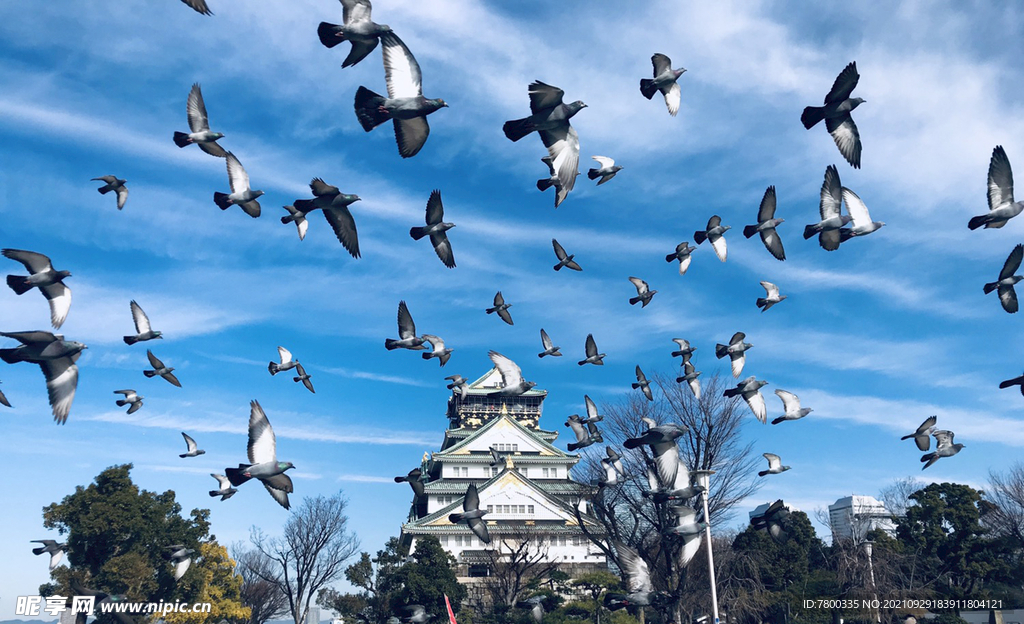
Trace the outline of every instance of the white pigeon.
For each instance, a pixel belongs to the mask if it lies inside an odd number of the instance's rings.
[[[796,420],[804,417],[813,410],[810,408],[802,408],[798,396],[792,393],[781,389],[776,389],[775,394],[780,397],[783,403],[784,411],[783,415],[773,420],[771,424],[778,424],[784,421],[792,420]]]
[[[1013,180],[1011,167],[1005,152],[1002,146],[995,146],[990,161],[988,173],[988,197],[989,213],[974,217],[969,222],[969,229],[974,230],[980,227],[991,228],[1002,228],[1008,220],[1020,214],[1024,208],[1024,202],[1015,202],[1013,194]]]
[[[854,237],[865,236],[883,227],[886,223],[878,221],[872,221],[871,217],[866,206],[856,193],[843,186],[842,195],[852,220],[852,227],[840,229],[840,242],[844,242]]]
[[[495,393],[499,396],[517,396],[526,392],[536,386],[535,382],[524,380],[519,366],[515,364],[512,360],[501,354],[492,350],[488,354],[494,365],[498,370],[502,378],[502,387]]]
[[[778,474],[791,469],[790,466],[782,466],[780,457],[778,455],[770,453],[763,453],[763,455],[768,462],[769,468],[758,473],[758,476],[763,477],[769,474]]]
[[[778,287],[773,283],[766,281],[761,281],[760,284],[766,291],[766,296],[762,298],[757,298],[755,303],[762,313],[776,304],[787,298],[785,295],[780,295]]]
[[[247,214],[254,218],[260,217],[261,207],[257,199],[265,193],[261,190],[251,190],[249,177],[239,160],[229,151],[226,156],[226,163],[230,186],[232,192],[229,194],[214,192],[214,201],[220,209],[226,210],[232,205],[237,205]]]
[[[277,373],[293,369],[298,364],[298,360],[294,359],[290,351],[282,346],[278,346],[278,348],[280,363],[276,363],[272,361],[268,363],[268,369],[271,375],[276,375]]]

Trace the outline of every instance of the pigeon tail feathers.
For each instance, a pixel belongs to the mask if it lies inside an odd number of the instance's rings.
[[[27,277],[12,275],[7,275],[7,284],[17,295],[21,295],[31,289],[32,285],[28,283],[28,279]]]
[[[658,90],[658,88],[655,83],[653,79],[645,79],[640,80],[640,89],[642,94],[648,99],[652,99],[654,95]]]
[[[251,464],[239,464],[239,468],[225,468],[225,475],[233,486],[238,486],[246,482],[252,478],[243,474],[243,471],[251,466]]]
[[[706,239],[707,241],[707,236],[706,232],[702,231],[696,231],[694,234],[695,243],[698,245],[702,244]]]
[[[811,239],[814,235],[818,233],[817,225],[806,225],[804,231],[803,236],[805,240]]]
[[[989,222],[989,215],[980,215],[982,216],[977,216],[970,219],[968,226],[970,230],[974,230],[979,228],[985,225]]]
[[[279,372],[279,368],[277,364],[275,362],[271,361],[268,365],[268,369],[271,375],[275,375]]]
[[[807,130],[811,128],[824,119],[824,107],[809,107],[811,106],[805,108],[801,116],[801,122]]]
[[[223,193],[219,192],[214,192],[214,201],[219,208],[223,210],[227,210],[231,204],[228,194]]]
[[[757,298],[755,304],[756,302],[756,307],[761,308],[765,307],[766,303],[766,299],[764,298]]]
[[[750,238],[757,233],[757,225],[748,225],[744,227],[743,234],[745,238]]]
[[[984,294],[988,294],[990,293],[998,287],[998,283],[986,283],[983,288]]]
[[[328,48],[332,48],[345,41],[343,32],[340,31],[340,26],[325,22],[321,22],[318,27],[317,33],[321,43]]]
[[[414,227],[410,229],[410,236],[415,240],[419,240],[427,235],[426,227]]]
[[[181,132],[175,131],[173,135],[173,141],[179,148],[183,148],[189,145],[191,142],[188,134]]]
[[[132,345],[138,342],[138,338],[135,336],[125,336],[124,335],[123,340],[127,345]]]
[[[385,100],[382,96],[360,85],[355,97],[355,111],[358,119],[365,132],[369,132],[379,125],[391,118],[391,114],[382,108]]]
[[[148,370],[144,370],[143,373],[147,378],[151,378],[155,376],[156,375],[156,371]]]
[[[592,180],[596,179],[602,176],[601,175],[598,171],[600,170],[596,169],[591,169],[589,170],[588,171],[588,177],[591,181]]]
[[[531,133],[537,128],[530,122],[529,117],[517,120],[512,120],[505,122],[502,129],[506,137],[511,141],[516,142]]]

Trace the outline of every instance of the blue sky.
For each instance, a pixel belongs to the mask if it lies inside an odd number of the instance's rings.
[[[778,453],[794,469],[771,479],[738,513],[779,497],[809,512],[850,494],[872,494],[904,475],[985,486],[989,470],[1007,470],[1024,446],[1019,392],[997,390],[998,381],[1021,374],[1021,319],[981,292],[1021,237],[1022,220],[998,230],[968,232],[967,219],[985,211],[987,161],[997,143],[1024,172],[1024,123],[1019,12],[1011,2],[961,9],[957,3],[837,4],[807,13],[798,2],[644,3],[624,12],[622,4],[377,1],[373,16],[402,36],[422,66],[425,96],[444,98],[451,106],[429,117],[432,135],[417,157],[400,159],[389,124],[364,134],[351,108],[356,88],[384,89],[379,50],[354,68],[340,69],[348,45],[327,51],[315,37],[320,20],[340,22],[340,5],[330,0],[209,0],[217,16],[205,19],[175,0],[55,0],[30,7],[0,3],[0,245],[48,254],[57,268],[70,270],[74,301],[62,333],[91,347],[80,360],[80,384],[67,426],[54,426],[38,366],[0,366],[1,386],[16,409],[4,409],[0,450],[8,467],[0,561],[0,615],[13,616],[14,596],[32,594],[48,577],[45,560],[31,555],[29,540],[57,537],[41,528],[41,510],[111,465],[134,461],[136,483],[149,490],[173,489],[184,508],[211,507],[212,531],[223,544],[246,539],[253,524],[273,533],[288,515],[259,487],[247,486],[226,504],[209,498],[210,473],[244,460],[249,400],[259,399],[278,435],[279,458],[296,463],[294,499],[345,490],[353,528],[369,552],[397,533],[410,501],[409,488],[391,483],[442,441],[447,374],[474,378],[489,369],[489,348],[511,356],[549,395],[542,427],[561,431],[564,416],[581,411],[585,392],[600,403],[623,400],[638,363],[647,373],[676,371],[670,338],[690,339],[698,370],[728,374],[728,364],[711,357],[714,345],[743,330],[752,344],[746,371],[798,395],[814,412],[801,422],[765,428],[751,418],[743,434],[761,451]],[[576,118],[584,174],[593,154],[613,157],[625,170],[599,189],[583,176],[559,210],[533,184],[545,174],[542,143],[532,135],[513,145],[501,133],[502,122],[528,114],[527,85],[538,78],[589,104]],[[264,194],[261,219],[215,208],[211,193],[229,189],[223,161],[171,142],[172,132],[186,129],[185,100],[193,82],[201,83],[212,124]],[[829,254],[799,234],[815,220],[823,170],[832,163],[885,228]],[[841,69],[855,59],[861,74],[855,118],[863,139],[863,170],[850,169],[823,128],[804,130],[798,120],[804,105],[818,105]],[[349,258],[320,215],[313,215],[305,242],[278,219],[314,176],[364,198],[353,207],[364,257]],[[456,350],[444,370],[406,351],[386,352],[381,342],[394,336],[398,300],[406,300],[420,332],[437,334]],[[441,189],[458,268],[446,270],[426,243],[408,237],[434,188]],[[899,439],[932,413],[968,448],[921,474],[918,450]],[[730,226],[728,263],[702,245],[685,277],[663,258],[714,214]],[[638,93],[655,51],[685,68],[679,117]],[[742,239],[767,185],[776,185],[787,261],[777,262],[756,239]],[[19,296],[0,290],[0,329],[48,329],[48,310],[38,293]],[[279,344],[289,348],[313,376],[316,396],[265,368]],[[132,298],[139,302],[166,340],[126,347]],[[123,213],[89,179],[112,173],[129,181],[130,197]],[[147,346],[176,370],[184,388],[142,377]],[[129,417],[114,405],[113,390],[126,386],[146,395],[146,407]],[[789,299],[762,315],[754,305],[763,279],[775,282]],[[575,366],[589,332],[608,356],[604,368]],[[633,274],[660,291],[646,309],[628,306]],[[583,273],[553,272],[552,236],[584,267]],[[498,289],[512,305],[513,328],[482,312]],[[542,326],[567,357],[537,360]],[[208,454],[182,461],[181,429],[193,435]],[[782,412],[778,397],[767,393],[770,418]]]

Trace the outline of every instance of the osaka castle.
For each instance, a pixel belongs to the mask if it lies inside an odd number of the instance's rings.
[[[447,403],[448,426],[439,450],[425,455],[421,467],[424,495],[414,498],[407,522],[402,526],[401,541],[413,551],[418,538],[432,534],[457,561],[459,581],[471,586],[491,574],[494,560],[528,541],[531,553],[537,553],[547,562],[558,562],[558,568],[572,576],[607,568],[605,555],[583,535],[574,512],[577,507],[590,532],[601,533],[596,520],[588,514],[586,497],[596,488],[572,480],[570,470],[581,459],[552,445],[559,433],[538,428],[546,391],[534,388],[519,396],[501,397],[496,394],[501,387],[501,376],[496,368],[468,385],[465,394],[456,387]],[[471,483],[477,486],[484,521],[491,540],[487,545],[474,535],[465,523],[451,524],[448,515],[462,511],[464,494]],[[503,457],[495,466],[491,448]]]

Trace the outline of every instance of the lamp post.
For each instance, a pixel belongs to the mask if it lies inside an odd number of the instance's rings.
[[[878,604],[877,588],[875,582],[875,578],[873,568],[872,551],[873,553],[873,543],[870,539],[863,542],[864,549],[868,559],[870,578],[875,603]],[[876,622],[881,623],[881,617],[880,608],[876,608]]]
[[[716,580],[713,555],[710,519],[709,515],[708,498],[710,491],[709,481],[710,475],[715,474],[715,471],[709,470],[696,470],[692,472],[695,477],[698,484],[704,488],[702,499],[703,501],[704,520],[706,525],[706,539],[710,579],[710,585],[714,620],[712,624],[720,624],[717,595]]]

